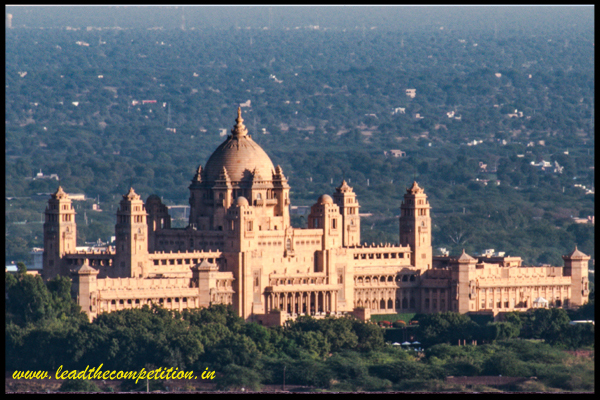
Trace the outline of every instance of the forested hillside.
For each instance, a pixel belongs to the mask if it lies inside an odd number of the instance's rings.
[[[37,29],[21,27],[7,30],[5,79],[6,261],[27,260],[32,246],[42,247],[42,218],[48,193],[54,192],[59,184],[69,193],[83,193],[91,200],[75,202],[80,244],[114,236],[115,211],[120,197],[132,186],[144,198],[157,193],[167,205],[188,204],[188,186],[198,165],[203,165],[234,124],[237,106],[242,104],[243,117],[252,137],[284,171],[292,188],[292,205],[308,206],[346,179],[357,193],[362,213],[373,214],[362,219],[362,240],[369,242],[398,241],[398,216],[402,195],[414,179],[427,191],[432,208],[434,248],[445,247],[455,254],[463,249],[473,255],[489,248],[523,257],[527,264],[549,263],[562,266],[561,256],[577,247],[594,258],[593,224],[577,224],[574,218],[594,216],[594,25],[578,24],[538,30],[477,31],[428,27],[421,30],[305,27],[161,29],[67,28]],[[392,157],[391,150],[402,150],[406,157]],[[293,224],[305,226],[305,218],[296,216]],[[101,212],[92,211],[92,203],[100,203]]]

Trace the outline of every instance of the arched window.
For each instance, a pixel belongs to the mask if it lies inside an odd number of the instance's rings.
[[[286,250],[291,251],[291,239],[288,238],[286,242]]]

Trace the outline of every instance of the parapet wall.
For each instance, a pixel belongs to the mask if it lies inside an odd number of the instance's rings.
[[[146,289],[159,289],[190,288],[190,280],[186,278],[159,278],[155,279],[125,278],[106,278],[97,280],[97,290],[123,289],[127,290]]]

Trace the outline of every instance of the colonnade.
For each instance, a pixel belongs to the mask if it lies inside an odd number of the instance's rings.
[[[93,304],[94,306],[97,302],[99,307],[98,312],[111,312],[124,309],[139,308],[143,307],[145,305],[152,306],[152,304],[156,304],[168,309],[175,309],[181,311],[187,308],[195,308],[199,307],[199,298],[190,296],[188,297],[170,297],[148,298],[112,299],[113,300],[105,299],[94,299]]]
[[[373,311],[385,311],[385,312],[402,310],[407,311],[411,310],[413,311],[417,309],[417,302],[418,300],[417,293],[411,290],[369,289],[356,289],[354,306],[367,308]]]
[[[535,299],[541,297],[547,300],[550,307],[568,307],[570,294],[571,294],[570,287],[566,285],[528,285],[520,287],[499,287],[477,288],[477,306],[480,310],[485,309],[506,309],[529,308],[534,307],[533,303]]]
[[[267,309],[267,313],[274,309],[278,309],[286,312],[290,314],[302,314],[313,315],[321,313],[337,312],[337,290],[316,290],[314,291],[284,292],[273,292],[265,294]]]

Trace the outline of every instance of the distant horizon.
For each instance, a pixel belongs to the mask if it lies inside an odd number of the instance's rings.
[[[396,31],[430,29],[466,31],[486,31],[501,30],[536,31],[542,29],[594,29],[593,5],[350,5],[257,5],[251,6],[229,5],[160,5],[156,6],[124,5],[45,5],[41,6],[19,5],[6,5],[4,14],[12,14],[12,28],[111,27],[119,26],[127,29],[161,27],[165,29],[203,29],[207,28],[228,29],[236,28],[289,29],[304,27],[327,29],[379,29]],[[593,12],[588,12],[590,6]]]

